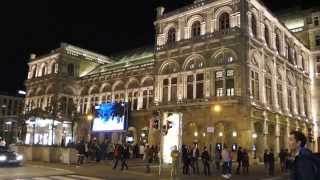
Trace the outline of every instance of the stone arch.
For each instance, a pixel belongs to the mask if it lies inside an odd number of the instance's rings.
[[[174,29],[175,31],[176,36],[175,34],[175,40],[177,40],[177,38],[178,26],[176,22],[172,22],[167,25],[165,27],[163,31],[163,32],[165,36],[165,40],[167,43],[168,39],[168,34],[170,29]]]
[[[192,24],[197,21],[201,22],[200,23],[200,24],[204,22],[204,18],[200,15],[194,15],[190,17],[189,18],[187,22],[187,27],[190,28],[191,28]]]
[[[105,83],[101,85],[99,92],[102,93],[107,92],[111,92],[111,84],[107,83]]]
[[[250,59],[250,63],[257,67],[258,69],[261,65],[261,57],[262,59],[261,55],[258,50],[254,50],[249,53],[250,55],[249,54]]]
[[[99,92],[99,86],[98,85],[94,85],[90,87],[88,93],[89,95],[94,94],[98,94]]]
[[[218,50],[211,56],[211,60],[210,65],[213,66],[224,64],[229,64],[234,62],[237,61],[238,57],[236,52],[232,49],[228,48],[222,48]]]
[[[186,59],[182,67],[183,70],[188,70],[188,65],[189,67],[190,63],[193,63],[195,65],[194,69],[196,69],[206,67],[204,57],[202,55],[198,54],[194,54],[192,55],[187,58]]]
[[[135,89],[139,88],[139,84],[140,85],[138,80],[135,78],[130,78],[126,84],[125,87],[125,89]]]
[[[175,73],[179,71],[180,70],[180,66],[179,65],[176,61],[172,60],[168,60],[166,61],[160,66],[159,70],[159,74],[166,74]]]
[[[124,90],[125,88],[123,81],[119,80],[115,82],[112,86],[112,91],[115,91]]]
[[[52,73],[50,74],[55,73],[56,66],[57,62],[56,59],[53,59],[49,64],[49,68],[47,69],[49,69],[48,73]]]
[[[73,95],[75,94],[75,89],[71,86],[65,85],[63,88],[63,92],[64,94]]]
[[[47,65],[45,62],[41,64],[40,67],[39,72],[39,76],[43,76],[47,74],[48,73],[47,70]]]
[[[85,96],[89,95],[89,88],[90,87],[87,86],[83,87],[80,91],[80,96]]]
[[[35,96],[40,96],[45,94],[45,91],[43,87],[38,87],[35,92]]]
[[[232,13],[232,8],[228,6],[224,6],[220,8],[216,11],[215,11],[214,15],[214,19],[216,19],[216,28],[219,29],[220,29],[220,25],[219,20],[220,16],[224,13],[228,13],[229,15],[230,28],[231,27],[232,27],[231,23],[230,19],[231,21],[230,17]]]
[[[152,76],[146,76],[142,78],[140,85],[141,87],[152,86],[154,85],[154,81]]]
[[[36,75],[37,69],[37,65],[32,65],[31,68],[30,74],[31,72],[30,78],[35,78],[37,74]]]

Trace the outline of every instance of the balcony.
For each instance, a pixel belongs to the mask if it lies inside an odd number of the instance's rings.
[[[236,34],[240,32],[240,28],[239,27],[236,27],[228,29],[221,31],[216,31],[212,33],[208,33],[203,35],[188,39],[183,39],[179,41],[173,43],[169,43],[159,46],[156,47],[156,51],[162,51],[170,49],[172,49],[183,46],[190,43],[195,43],[211,39],[218,39],[222,38],[227,35],[231,35]]]

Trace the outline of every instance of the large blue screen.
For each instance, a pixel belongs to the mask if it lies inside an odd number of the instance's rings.
[[[92,130],[95,131],[120,131],[125,130],[126,124],[127,111],[126,104],[124,103],[103,103],[98,106],[96,106],[96,116],[93,122],[93,125]]]

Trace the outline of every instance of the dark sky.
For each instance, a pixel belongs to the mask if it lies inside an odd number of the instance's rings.
[[[90,50],[107,55],[111,53],[117,52],[145,45],[153,44],[154,40],[154,33],[153,22],[155,18],[155,8],[160,5],[165,6],[167,11],[178,8],[193,2],[193,0],[99,0],[82,1],[78,0],[51,1],[47,0],[34,1],[22,0],[12,0],[5,3],[1,1],[0,8],[0,42],[1,46],[0,75],[0,91],[4,91],[14,93],[19,89],[25,89],[24,82],[27,72],[27,64],[30,53],[35,53],[38,55],[44,54],[60,46],[60,42],[66,42]],[[263,0],[271,10],[277,10],[287,8],[296,5],[308,5],[316,3],[320,0]]]

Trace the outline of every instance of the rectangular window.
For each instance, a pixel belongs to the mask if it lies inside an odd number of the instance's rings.
[[[171,101],[177,101],[177,78],[172,78],[171,81]]]
[[[272,85],[271,81],[272,83],[271,79],[267,78],[265,80],[266,96],[266,102],[268,105],[272,105]]]
[[[259,77],[257,72],[251,71],[251,94],[255,100],[259,100]]]
[[[167,103],[168,101],[168,90],[169,80],[168,79],[164,79],[163,82],[163,89],[162,96],[163,94],[162,98],[162,102]]]
[[[223,96],[223,80],[216,80],[215,83],[215,88],[216,96],[221,97],[219,96]]]
[[[282,85],[281,84],[277,84],[277,92],[278,104],[280,109],[283,110],[283,98],[282,100],[283,96],[282,89]]]
[[[196,77],[196,82],[197,80],[196,85],[196,98],[203,98],[204,96],[204,86],[203,82],[204,78],[204,74],[197,74]]]
[[[317,35],[315,38],[315,40],[316,46],[320,46],[320,35]]]
[[[288,91],[288,108],[290,112],[293,112],[293,108],[292,105],[293,107],[292,98],[292,93],[290,89],[288,87],[287,93]]]
[[[318,17],[314,17],[314,25],[317,26],[319,25],[319,21]]]
[[[234,96],[234,79],[227,79],[226,82],[226,95],[229,96]]]
[[[193,99],[193,75],[189,75],[188,77],[187,75],[187,99]]]
[[[148,92],[149,91],[145,90],[143,92],[143,105],[142,109],[147,109],[147,104],[148,96]]]

